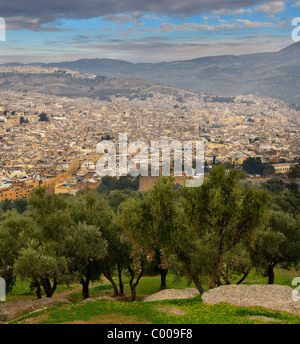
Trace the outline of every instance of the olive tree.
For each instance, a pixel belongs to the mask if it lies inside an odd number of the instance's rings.
[[[274,268],[281,263],[281,266],[288,269],[291,267],[297,267],[300,261],[300,216],[294,218],[292,215],[281,210],[272,210],[270,213],[270,227],[259,236],[258,237],[255,244],[255,255],[253,260],[256,268],[263,271],[268,278],[268,284],[273,284],[275,280]]]
[[[47,297],[52,297],[59,283],[65,283],[69,280],[68,265],[68,261],[66,257],[66,246],[72,221],[70,214],[68,210],[68,205],[64,197],[56,194],[47,194],[45,188],[39,188],[34,191],[29,200],[29,209],[27,215],[29,219],[34,222],[35,230],[33,234],[26,237],[26,241],[15,264],[15,272],[22,278],[31,279],[37,291],[38,297],[40,297],[40,290],[42,285]]]
[[[5,279],[6,283],[6,293],[10,292],[16,280],[16,274],[14,268],[15,263],[19,256],[20,252],[26,241],[28,236],[32,235],[35,230],[35,225],[33,220],[29,218],[24,215],[20,215],[14,210],[12,211],[8,211],[1,215],[0,222],[0,276]]]
[[[226,263],[229,257],[234,255],[238,245],[245,244],[253,247],[259,229],[265,227],[267,222],[266,211],[269,198],[268,193],[264,190],[250,186],[244,186],[240,181],[240,174],[238,170],[232,168],[227,174],[223,166],[214,166],[209,175],[209,179],[204,182],[202,186],[194,188],[185,188],[184,193],[185,200],[183,204],[184,222],[185,230],[181,230],[177,239],[177,251],[174,252],[179,263],[189,271],[190,276],[195,283],[200,293],[204,292],[201,282],[205,276],[210,287],[222,284],[221,280],[226,274]]]
[[[90,281],[97,280],[101,275],[101,270],[99,266],[104,258],[107,254],[107,241],[103,238],[102,234],[96,226],[87,225],[86,223],[79,223],[71,227],[66,250],[67,256],[69,259],[69,268],[71,273],[79,280],[82,285],[82,291],[83,299],[89,298],[89,285]]]

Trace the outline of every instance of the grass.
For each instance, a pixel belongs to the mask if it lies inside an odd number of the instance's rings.
[[[57,306],[25,316],[17,321],[20,323],[33,323],[48,324],[71,323],[112,323],[123,324],[128,322],[132,324],[142,323],[165,324],[248,324],[263,323],[261,320],[248,318],[252,316],[262,316],[271,318],[269,323],[277,323],[278,319],[282,324],[300,324],[300,318],[286,313],[258,308],[248,308],[233,306],[225,303],[214,305],[209,305],[203,304],[200,296],[194,299],[184,300],[168,300],[153,302],[133,302],[135,303],[112,301],[91,301]],[[183,315],[175,315],[168,312],[168,308],[183,311]],[[160,311],[161,306],[165,307],[166,311]]]
[[[26,281],[17,280],[16,283],[13,288],[12,292],[10,292],[6,297],[6,301],[4,302],[8,302],[21,299],[31,299],[35,300],[37,297],[35,291],[31,291],[30,288],[30,282]],[[69,290],[71,290],[80,286],[80,284],[74,284],[70,286],[62,285],[58,285],[56,290],[55,293],[60,293]],[[45,295],[43,291],[42,292],[42,296],[44,297]],[[1,301],[0,304],[2,303]]]
[[[153,294],[159,291],[160,280],[159,276],[150,277],[144,276],[140,281],[137,288],[137,301],[141,301],[145,297],[149,295]],[[113,293],[113,289],[111,285],[108,281],[103,281],[101,285],[90,289],[90,297],[107,296],[111,296]],[[188,283],[183,279],[179,281],[175,281],[174,277],[170,276],[168,280],[168,288],[180,289],[184,289],[188,287]],[[82,300],[82,294],[83,293],[79,292],[69,294],[69,298],[71,302],[78,302]],[[126,295],[130,296],[130,287],[128,282],[128,278],[124,277],[124,290]],[[195,288],[194,282],[189,287]],[[128,296],[128,301],[130,298]]]
[[[180,300],[168,300],[152,302],[130,302],[130,292],[128,282],[124,277],[126,298],[121,298],[117,301],[111,301],[107,300],[82,302],[82,296],[80,292],[75,291],[67,296],[72,304],[62,304],[40,311],[25,315],[13,323],[31,323],[52,324],[63,323],[124,324],[128,323],[133,324],[145,323],[162,324],[245,324],[264,323],[260,317],[265,317],[269,319],[268,323],[300,324],[300,318],[287,313],[255,307],[251,308],[239,307],[224,303],[213,305],[207,305],[203,303],[200,296],[192,299]],[[142,300],[146,295],[150,295],[158,291],[160,277],[143,277],[137,287],[138,301]],[[18,281],[11,294],[7,296],[7,301],[22,298],[35,298],[34,292],[31,294],[27,283]],[[108,281],[104,280],[90,287],[90,297],[105,296],[112,296],[112,288]],[[278,284],[291,286],[291,280],[300,273],[277,269],[275,283]],[[251,273],[243,284],[257,284],[266,283],[266,278]],[[168,276],[167,283],[169,288],[183,289],[188,286],[185,280],[174,282],[172,276]],[[67,290],[67,287],[61,286],[56,293]],[[79,286],[74,284],[70,290]],[[194,287],[193,283],[190,287]]]

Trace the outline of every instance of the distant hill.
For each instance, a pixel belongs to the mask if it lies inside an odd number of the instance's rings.
[[[80,72],[120,78],[129,77],[142,78],[152,82],[170,86],[197,93],[228,95],[251,94],[281,99],[300,106],[300,41],[277,52],[241,55],[237,56],[231,55],[203,57],[191,60],[157,63],[131,63],[125,61],[99,58],[93,59],[82,59],[75,61],[44,64],[33,64],[44,66],[66,68]]]
[[[154,91],[169,95],[178,96],[186,94],[187,92],[134,77],[120,78],[111,78],[103,76],[96,76],[95,78],[75,77],[70,74],[68,70],[59,70],[55,72],[43,73],[33,73],[16,71],[0,72],[0,90],[7,90],[27,92],[34,92],[44,94],[69,97],[74,98],[85,97],[102,100],[110,100],[112,96],[134,98],[138,98],[141,100],[151,97]]]

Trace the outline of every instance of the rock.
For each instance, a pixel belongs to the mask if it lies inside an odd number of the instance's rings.
[[[253,307],[258,306],[269,309],[288,312],[296,315],[300,315],[300,301],[293,301],[292,294],[293,289],[291,287],[278,285],[264,285],[256,284],[254,285],[225,285],[209,290],[202,295],[202,299],[205,304],[215,304],[225,302],[234,305],[245,307]]]
[[[18,300],[10,302],[5,303],[0,305],[0,322],[5,322],[15,318],[16,317],[23,311],[30,311],[34,309],[32,303],[33,301],[29,299],[24,299],[22,300]]]
[[[151,301],[155,301],[169,299],[183,299],[192,298],[200,294],[196,288],[187,288],[183,290],[177,289],[166,289],[158,292],[147,297],[142,301],[146,302]]]
[[[59,303],[69,303],[71,302],[62,297],[54,297],[52,298],[43,298],[34,300],[28,299],[22,299],[4,303],[0,305],[0,322],[7,322],[16,318],[20,316],[25,311],[31,312],[39,310],[55,305]]]

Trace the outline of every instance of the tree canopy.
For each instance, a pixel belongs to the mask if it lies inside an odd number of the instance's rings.
[[[224,166],[220,165],[210,169],[209,176],[199,188],[178,187],[172,177],[160,177],[152,189],[141,193],[126,187],[133,180],[127,179],[118,190],[114,189],[115,180],[108,180],[108,189],[96,190],[87,189],[75,195],[49,194],[44,187],[34,190],[27,202],[16,202],[6,201],[1,204],[0,225],[0,276],[6,280],[7,291],[11,290],[17,278],[28,280],[39,298],[44,294],[51,298],[59,284],[82,283],[82,298],[89,298],[89,282],[99,280],[103,275],[112,285],[115,296],[124,296],[124,278],[128,278],[132,301],[137,300],[136,289],[145,274],[161,274],[161,289],[166,288],[166,272],[170,271],[177,277],[193,281],[201,294],[208,288],[233,283],[242,283],[252,268],[268,277],[268,283],[275,283],[274,267],[278,266],[288,269],[297,267],[300,261],[300,194],[298,185],[293,181],[287,184],[280,180],[270,179],[260,187],[241,183],[242,172],[232,167],[228,172]]]

